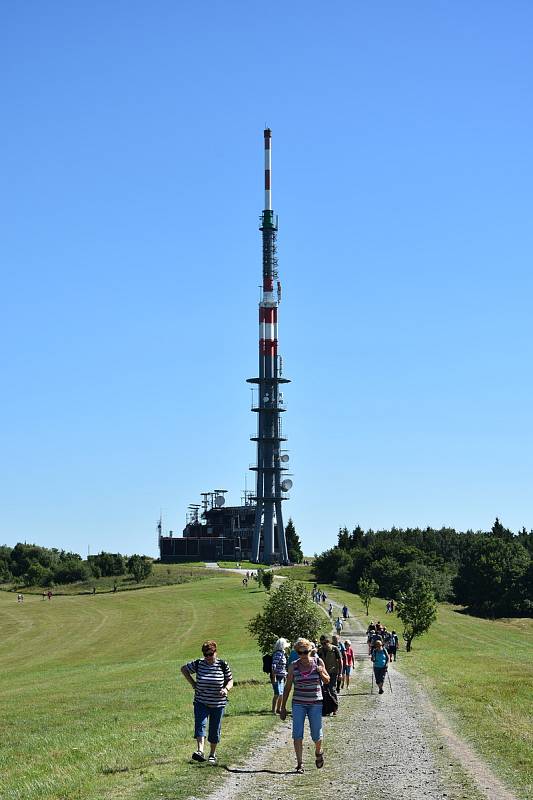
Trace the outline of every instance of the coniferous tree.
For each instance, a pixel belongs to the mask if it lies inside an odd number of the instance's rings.
[[[289,518],[285,531],[289,560],[293,563],[300,563],[303,559],[303,553],[300,539],[295,529],[292,518]]]

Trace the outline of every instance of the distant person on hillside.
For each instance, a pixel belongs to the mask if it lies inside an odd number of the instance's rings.
[[[378,638],[376,641],[371,658],[372,657],[375,680],[379,690],[379,694],[383,694],[383,684],[386,675],[389,658],[388,652],[386,648],[384,648],[382,641]]]
[[[342,615],[344,620],[345,620],[349,617],[348,608],[345,603],[342,609]]]
[[[331,601],[328,608],[328,614],[330,618],[331,619],[332,619],[333,607]]]
[[[193,706],[195,724],[194,737],[197,742],[197,750],[192,756],[193,760],[200,762],[205,762],[204,748],[207,719],[209,720],[208,741],[210,745],[210,753],[207,760],[212,766],[217,764],[216,751],[217,745],[220,740],[221,724],[229,692],[233,686],[232,674],[228,663],[218,658],[216,641],[208,640],[202,644],[203,658],[191,661],[181,667],[182,674],[195,690]],[[196,674],[196,681],[191,677]]]
[[[300,637],[295,644],[297,649],[298,659],[289,666],[280,712],[280,717],[283,721],[287,716],[286,703],[293,688],[292,710],[293,728],[292,734],[297,762],[296,772],[300,774],[304,772],[303,763],[303,742],[305,717],[309,720],[311,737],[315,745],[315,763],[317,768],[322,768],[324,764],[324,755],[322,747],[322,702],[323,698],[322,685],[329,683],[330,679],[324,664],[320,658],[310,657],[312,643],[306,639]]]
[[[48,600],[50,601],[52,597],[52,592],[50,589],[47,593]]]
[[[340,636],[341,632],[342,632],[343,624],[339,616],[336,620],[335,623],[335,628],[338,636]]]
[[[285,685],[285,681],[287,676],[287,657],[285,652],[290,643],[285,638],[280,638],[275,642],[272,658],[271,679],[274,695],[272,701],[272,713],[279,713],[281,706],[282,698]]]

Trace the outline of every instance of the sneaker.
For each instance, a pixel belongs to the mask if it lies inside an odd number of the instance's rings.
[[[203,752],[199,750],[192,754],[192,759],[199,762],[205,762],[206,758]]]
[[[383,694],[384,692],[383,688],[380,688],[379,690],[379,694]]]
[[[217,763],[217,759],[215,755],[210,755],[208,759],[208,763],[211,765],[216,765]]]

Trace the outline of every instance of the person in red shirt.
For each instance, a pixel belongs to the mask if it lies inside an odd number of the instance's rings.
[[[345,640],[344,645],[345,645],[344,660],[343,672],[342,679],[342,684],[341,688],[349,688],[350,681],[350,677],[354,664],[354,653],[351,644],[350,640]]]

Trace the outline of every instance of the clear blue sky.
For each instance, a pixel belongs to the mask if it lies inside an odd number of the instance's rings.
[[[286,426],[295,484],[284,512],[293,517],[307,554],[334,544],[339,526],[450,525],[460,529],[490,527],[496,515],[510,528],[533,527],[532,361],[533,6],[529,0],[453,2],[203,2],[28,2],[3,4],[0,23],[0,65],[3,119],[0,133],[1,397],[0,543],[27,541],[76,550],[156,553],[155,522],[162,507],[165,529],[182,530],[186,507],[203,490],[225,486],[229,502],[238,501],[255,450],[247,438],[255,428],[246,378],[257,373],[257,301],[261,272],[262,132],[265,122],[273,129],[273,201],[280,218],[279,253],[284,296],[280,312],[280,346],[288,377]]]

